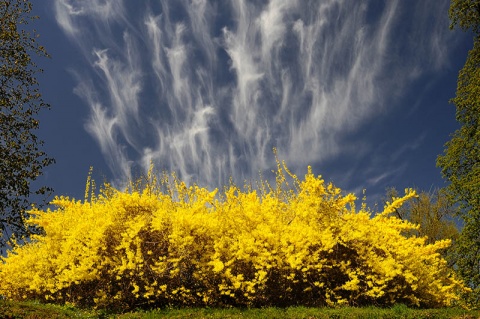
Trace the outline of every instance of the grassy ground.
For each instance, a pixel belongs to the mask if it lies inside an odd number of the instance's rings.
[[[41,304],[33,302],[16,302],[0,301],[0,318],[10,319],[17,318],[35,319],[52,318],[118,318],[122,319],[133,318],[137,319],[170,318],[254,318],[262,319],[281,318],[325,319],[329,318],[342,319],[392,318],[411,319],[433,318],[444,319],[450,318],[461,319],[469,319],[480,318],[480,310],[472,311],[455,308],[433,309],[410,309],[402,305],[398,305],[387,309],[370,307],[362,308],[356,308],[348,307],[336,309],[326,308],[312,308],[298,307],[282,309],[276,308],[254,309],[211,309],[207,308],[195,309],[168,309],[149,311],[141,311],[122,314],[114,314],[92,310],[82,310],[71,307]]]

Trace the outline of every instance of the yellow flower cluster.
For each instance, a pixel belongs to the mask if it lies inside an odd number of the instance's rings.
[[[391,211],[416,194],[411,190],[406,190],[406,195],[387,205],[382,213],[372,216],[364,206],[358,212],[355,207],[355,195],[343,195],[341,190],[313,175],[310,168],[302,181],[278,163],[276,186],[261,181],[257,191],[251,188],[242,189],[232,184],[221,193],[196,186],[188,186],[174,177],[165,175],[158,181],[151,170],[146,178],[130,185],[126,191],[118,191],[106,183],[99,194],[88,193],[93,181],[88,180],[86,201],[76,201],[62,196],[54,200],[55,210],[32,210],[29,222],[42,228],[45,234],[34,236],[30,242],[15,248],[0,262],[0,295],[13,299],[36,299],[54,302],[126,309],[143,305],[237,306],[336,305],[388,305],[396,302],[431,307],[450,305],[465,288],[448,267],[437,251],[449,245],[448,240],[426,245],[426,238],[410,237],[403,235],[417,226],[392,216]]]

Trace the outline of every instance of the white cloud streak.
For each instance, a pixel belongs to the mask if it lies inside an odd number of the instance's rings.
[[[354,153],[355,146],[345,138],[349,134],[354,134],[369,122],[389,112],[392,99],[399,95],[414,77],[443,67],[449,53],[443,46],[448,30],[441,29],[448,23],[443,16],[449,1],[391,1],[387,2],[330,0],[318,1],[300,1],[286,0],[252,1],[241,0],[223,1],[192,0],[151,2],[55,0],[54,7],[58,24],[65,33],[84,53],[86,66],[78,76],[78,86],[75,91],[90,106],[91,114],[85,127],[97,141],[115,177],[120,180],[130,177],[131,166],[135,164],[147,167],[151,160],[160,168],[177,171],[182,178],[218,187],[232,176],[238,181],[255,176],[260,171],[273,167],[272,147],[277,147],[280,155],[293,169]],[[388,173],[375,172],[369,181],[373,183],[388,177]],[[427,12],[438,17],[433,25],[422,21]],[[408,35],[400,45],[397,38],[399,33]],[[366,149],[372,146],[363,140]]]

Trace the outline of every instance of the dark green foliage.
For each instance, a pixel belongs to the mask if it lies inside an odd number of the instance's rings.
[[[478,35],[480,35],[480,1],[476,0],[452,0],[449,11],[449,15],[451,22],[450,28],[454,28],[457,25],[464,30],[471,30]]]
[[[31,183],[37,179],[42,173],[42,169],[55,162],[39,148],[44,144],[35,136],[35,131],[40,126],[36,116],[42,109],[48,109],[49,105],[44,102],[39,92],[36,74],[41,71],[32,60],[32,55],[48,57],[44,48],[36,43],[36,32],[27,30],[28,23],[36,18],[31,15],[31,2],[23,0],[12,0],[10,1],[0,1],[0,136],[0,249],[4,249],[12,234],[20,238],[33,231],[25,226],[26,211],[32,203],[30,197],[35,194],[46,196],[52,190],[46,187],[32,189]]]
[[[456,119],[462,125],[452,136],[451,140],[446,143],[444,154],[438,157],[437,164],[442,170],[442,174],[451,183],[448,187],[452,202],[457,203],[461,209],[460,215],[463,219],[465,226],[461,233],[457,246],[456,254],[458,270],[468,286],[474,289],[471,301],[478,304],[480,295],[480,240],[479,236],[480,224],[480,67],[480,0],[452,0],[449,13],[451,21],[451,28],[458,26],[464,30],[473,30],[474,38],[473,49],[469,51],[466,62],[459,74],[456,96],[451,101],[456,107]]]

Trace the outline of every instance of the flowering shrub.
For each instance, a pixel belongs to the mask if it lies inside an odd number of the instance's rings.
[[[90,188],[92,181],[87,182],[87,196],[84,202],[62,197],[54,199],[55,210],[42,211],[32,210],[29,222],[42,228],[45,234],[34,236],[31,242],[14,248],[0,263],[0,295],[13,299],[36,299],[53,302],[121,309],[146,306],[222,306],[355,305],[388,305],[398,302],[410,305],[434,307],[448,305],[459,299],[458,295],[464,288],[437,251],[450,245],[447,240],[426,245],[426,238],[410,237],[403,235],[417,226],[390,215],[402,203],[416,194],[411,190],[385,207],[383,212],[372,217],[364,205],[356,211],[354,194],[342,195],[341,190],[313,175],[310,167],[304,179],[299,179],[278,162],[276,187],[262,181],[257,190],[229,185],[221,195],[195,185],[188,187],[174,176],[163,176],[159,182],[150,170],[147,182],[132,183],[126,191],[118,191],[106,183],[97,196]]]

